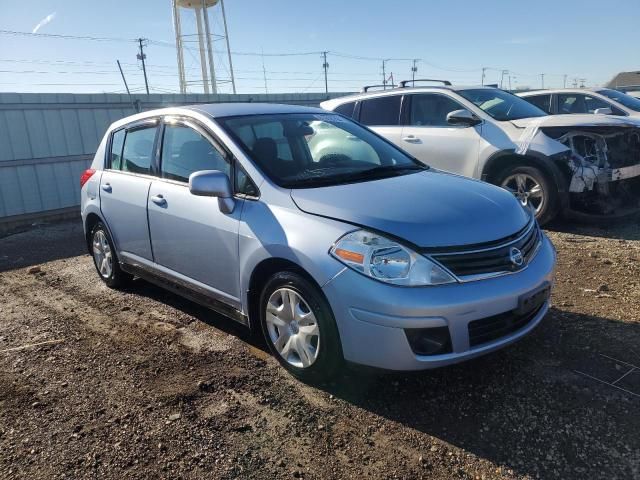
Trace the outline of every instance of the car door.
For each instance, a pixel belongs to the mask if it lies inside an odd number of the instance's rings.
[[[360,101],[358,106],[360,123],[364,124],[388,140],[394,143],[402,148],[401,142],[402,128],[400,121],[400,117],[401,105],[403,96],[399,94],[394,94],[368,98]]]
[[[477,166],[482,124],[473,126],[451,125],[446,121],[448,113],[466,108],[448,95],[437,93],[421,93],[408,95],[403,107],[407,113],[404,115],[405,121],[401,136],[401,147],[422,162],[439,169],[471,177],[475,177]]]
[[[217,300],[239,307],[239,296],[238,231],[243,199],[237,199],[233,212],[229,214],[220,211],[217,198],[191,195],[187,181],[191,173],[204,170],[219,170],[231,176],[230,158],[219,145],[210,133],[201,126],[189,120],[168,118],[164,123],[159,160],[159,177],[152,182],[149,193],[148,210],[149,228],[155,264],[165,273],[198,287],[203,287]]]
[[[116,131],[112,135],[110,145],[110,154],[100,181],[100,203],[103,216],[111,233],[121,258],[133,258],[138,257],[151,261],[152,255],[147,222],[147,198],[152,179],[152,161],[156,139],[158,119],[151,119],[131,125]]]

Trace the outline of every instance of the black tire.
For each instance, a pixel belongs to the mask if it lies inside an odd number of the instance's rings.
[[[344,362],[339,335],[333,314],[327,301],[319,288],[299,274],[293,272],[285,271],[273,275],[266,283],[261,293],[259,306],[260,322],[264,338],[272,354],[286,370],[299,379],[308,383],[325,382],[337,376],[340,369]],[[316,359],[309,367],[297,367],[288,362],[280,355],[271,339],[267,326],[266,315],[267,302],[274,292],[283,287],[292,290],[300,295],[311,310],[315,316],[320,333],[318,350]]]
[[[91,253],[94,265],[99,276],[108,287],[116,289],[124,287],[132,280],[133,276],[121,269],[113,242],[108,231],[102,222],[98,222],[93,228],[90,234],[90,253]],[[111,251],[111,270],[109,274],[105,276],[101,271],[96,259],[96,255],[94,253],[94,243],[96,239],[100,234],[104,235]]]
[[[504,169],[495,179],[495,184],[503,187],[503,183],[510,177],[517,174],[523,174],[531,177],[541,186],[543,202],[540,209],[536,214],[536,218],[541,226],[550,222],[557,216],[560,204],[558,188],[555,182],[547,174],[537,167],[529,165],[519,165]]]

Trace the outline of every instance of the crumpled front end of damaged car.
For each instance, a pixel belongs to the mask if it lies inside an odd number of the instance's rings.
[[[567,176],[568,183],[565,188],[569,195],[569,208],[573,214],[608,216],[621,216],[640,211],[640,124],[619,121],[614,126],[603,120],[600,126],[596,120],[590,124],[561,126],[556,124],[551,126],[545,124],[545,119],[557,120],[558,117],[544,117],[536,124],[527,126],[521,137],[532,139],[538,135],[544,135],[560,143],[569,149],[565,154],[552,156],[556,163]],[[521,149],[534,145],[528,141],[529,145],[521,145]]]

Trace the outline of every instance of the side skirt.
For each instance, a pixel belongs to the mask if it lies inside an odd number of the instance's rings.
[[[128,263],[120,262],[122,270],[181,296],[212,310],[245,326],[250,327],[249,320],[247,316],[233,307],[222,302],[212,298],[189,284],[156,272],[153,272],[139,265],[133,265]]]

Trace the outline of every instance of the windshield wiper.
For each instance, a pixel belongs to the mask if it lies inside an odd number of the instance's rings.
[[[297,178],[288,179],[283,186],[290,188],[309,186],[321,186],[334,185],[369,179],[376,179],[399,175],[409,172],[424,171],[430,168],[425,165],[417,165],[394,165],[380,166],[368,169],[349,172],[332,175],[323,175],[314,176],[312,175],[326,173],[326,170],[318,169],[303,173]],[[311,174],[311,176],[306,175]]]

